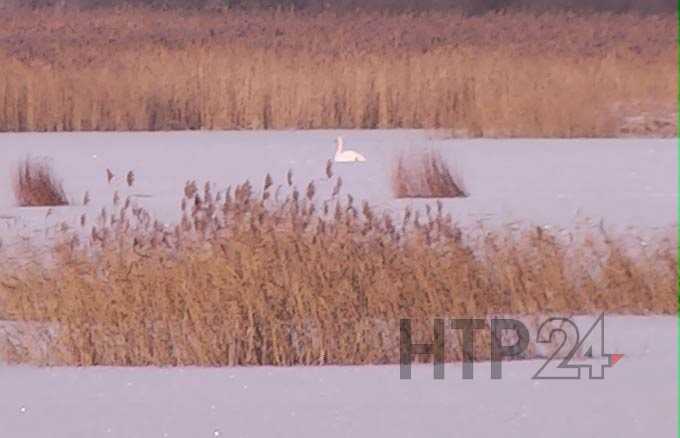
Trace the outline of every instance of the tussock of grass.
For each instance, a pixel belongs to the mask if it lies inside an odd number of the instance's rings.
[[[27,157],[18,163],[12,176],[12,187],[17,204],[22,207],[51,206],[63,206],[69,203],[60,180],[56,177],[48,160],[44,158]]]
[[[19,12],[0,17],[0,131],[20,131],[339,128],[447,128],[457,135],[479,137],[609,137],[623,135],[674,134],[677,88],[676,15],[598,14],[574,15],[512,12],[467,18],[456,12],[444,11],[416,14],[367,12],[348,14],[259,11],[241,12],[152,11],[136,8],[85,12]],[[672,126],[631,125],[627,120],[644,112],[653,120],[670,118]]]
[[[392,185],[393,195],[397,198],[451,198],[467,196],[462,180],[459,176],[454,174],[439,152],[430,150],[416,154],[405,155],[403,154],[398,157],[392,171]]]
[[[53,340],[49,363],[76,365],[273,365],[399,363],[399,318],[414,318],[413,340],[432,340],[432,318],[440,316],[489,318],[494,315],[567,314],[604,311],[622,313],[675,313],[677,251],[673,236],[642,248],[634,258],[627,252],[620,237],[591,235],[570,245],[544,229],[484,231],[475,238],[463,234],[440,204],[422,214],[408,209],[398,220],[335,192],[329,199],[319,199],[313,182],[298,190],[289,174],[288,183],[279,184],[268,176],[261,190],[249,182],[217,192],[208,183],[200,192],[193,181],[187,182],[181,223],[167,228],[133,201],[102,215],[88,232],[61,232],[47,262],[36,260],[35,251],[20,261],[6,256],[0,266],[0,301],[3,318],[51,323],[59,329]],[[489,331],[480,331],[475,357],[489,358]],[[44,362],[28,354],[31,349],[13,348],[16,362]],[[461,351],[452,345],[447,359],[460,359]]]

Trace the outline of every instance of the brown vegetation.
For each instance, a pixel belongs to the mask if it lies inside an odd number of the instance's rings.
[[[406,156],[402,154],[397,159],[391,175],[393,195],[397,198],[451,198],[467,196],[463,182],[459,175],[452,173],[451,169],[438,152],[434,151],[425,151],[416,155]]]
[[[317,199],[314,182],[298,191],[290,173],[287,184],[278,185],[268,175],[260,192],[249,183],[215,193],[210,184],[199,190],[194,182],[188,182],[182,207],[183,219],[173,229],[163,225],[130,200],[109,215],[104,210],[93,227],[85,233],[61,231],[46,262],[33,251],[19,259],[0,252],[0,312],[3,318],[56,327],[49,354],[37,355],[35,349],[20,342],[11,346],[14,361],[79,365],[255,365],[398,363],[399,357],[399,318],[414,318],[414,339],[432,339],[431,318],[468,316],[487,319],[495,315],[569,314],[601,311],[639,314],[676,312],[677,256],[675,234],[629,252],[622,236],[607,235],[604,231],[587,232],[570,243],[545,229],[482,231],[465,235],[439,203],[423,215],[408,209],[397,219],[335,193],[329,200]],[[478,359],[489,358],[488,331],[483,331],[475,353]],[[446,353],[449,360],[460,359],[460,349]]]
[[[54,174],[52,167],[47,159],[41,159],[32,157],[28,157],[18,163],[12,176],[12,187],[17,204],[22,207],[51,206],[59,206],[68,205],[68,201],[61,182]]]
[[[454,11],[471,16],[492,12],[508,12],[520,10],[538,13],[553,12],[577,12],[586,13],[599,12],[673,13],[678,8],[674,0],[561,0],[557,2],[549,0],[368,0],[336,0],[332,2],[325,0],[102,0],[32,0],[28,2],[20,0],[1,0],[0,11],[3,7],[13,12],[22,9],[53,8],[57,10],[80,10],[107,8],[114,6],[142,6],[152,9],[173,9],[181,11],[204,10],[218,11],[226,9],[246,10],[279,9],[313,12],[326,11],[337,13],[378,11],[389,12],[427,12]]]
[[[480,136],[571,137],[674,134],[677,90],[676,15],[642,16],[635,14],[506,13],[469,17],[450,11],[390,14],[376,12],[311,14],[279,11],[152,11],[139,8],[82,12],[25,11],[0,16],[0,131],[225,129],[278,128],[447,128],[457,135]],[[646,113],[645,126],[631,125],[630,119]],[[654,128],[660,119],[664,129]]]

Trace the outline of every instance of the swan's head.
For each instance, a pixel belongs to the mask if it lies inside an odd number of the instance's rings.
[[[338,136],[336,139],[336,151],[338,152],[342,152],[343,148],[343,140],[341,136]]]

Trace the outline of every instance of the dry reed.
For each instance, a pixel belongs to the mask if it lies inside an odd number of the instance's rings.
[[[506,13],[467,18],[455,12],[384,14],[376,12],[337,15],[331,12],[314,14],[274,11],[239,12],[155,11],[134,8],[84,12],[21,12],[0,18],[0,131],[346,128],[445,128],[460,136],[588,137],[630,135],[675,135],[676,20],[674,15],[644,16],[633,14]],[[633,118],[645,114],[643,122]]]
[[[52,206],[61,206],[69,204],[61,182],[55,175],[50,163],[44,158],[28,157],[18,162],[12,176],[12,188],[17,204],[21,207]]]
[[[403,153],[397,159],[392,170],[391,178],[393,195],[397,198],[445,198],[466,197],[467,195],[463,182],[459,175],[452,172],[449,166],[438,152],[430,150],[406,157]]]
[[[77,365],[273,365],[399,363],[399,318],[412,318],[414,339],[432,339],[432,318],[467,316],[488,319],[495,315],[571,314],[602,311],[639,314],[676,312],[677,246],[673,234],[630,253],[623,238],[596,231],[570,243],[541,228],[513,232],[484,230],[475,237],[465,234],[443,210],[441,202],[423,214],[407,209],[402,217],[394,218],[336,192],[327,200],[318,199],[314,183],[299,191],[290,174],[281,186],[268,175],[260,191],[249,182],[222,191],[207,183],[201,192],[194,181],[188,181],[182,206],[183,218],[175,227],[165,226],[133,202],[117,208],[86,231],[60,233],[45,262],[32,250],[20,260],[0,251],[0,312],[4,318],[57,327],[48,355],[37,357],[29,345],[13,345],[13,361]],[[489,358],[489,330],[481,332],[475,355],[478,359]],[[449,360],[461,359],[459,348],[446,352]],[[328,183],[340,187],[336,176]]]

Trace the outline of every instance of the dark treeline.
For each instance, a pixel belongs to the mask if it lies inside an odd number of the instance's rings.
[[[675,12],[677,8],[676,0],[0,0],[0,7],[12,8],[17,7],[39,8],[50,7],[84,9],[123,6],[139,6],[153,8],[214,9],[223,8],[255,9],[264,8],[280,8],[314,11],[330,9],[340,11],[373,10],[396,11],[460,10],[462,13],[471,15],[518,10],[529,10],[538,12],[555,11],[592,12],[604,12],[621,13],[628,12],[651,13],[664,13]]]

